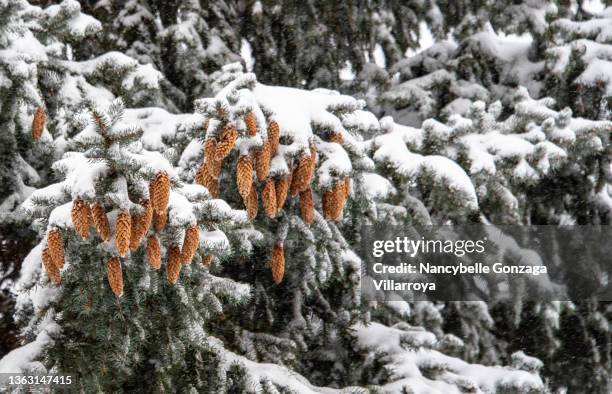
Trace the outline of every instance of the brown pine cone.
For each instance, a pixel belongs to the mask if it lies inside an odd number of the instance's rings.
[[[262,193],[262,204],[265,212],[268,217],[273,218],[275,217],[278,210],[277,206],[276,197],[275,184],[270,178],[265,181],[264,187]]]
[[[88,239],[89,235],[90,220],[91,214],[89,205],[84,202],[84,201],[77,197],[73,202],[71,212],[72,222],[76,232],[84,239]]]
[[[256,153],[256,170],[258,181],[262,182],[266,179],[269,173],[270,165],[270,146],[269,141],[266,140],[263,145]]]
[[[285,261],[284,254],[283,245],[279,243],[274,245],[272,251],[270,264],[272,275],[273,281],[277,284],[281,283],[283,279],[285,270]]]
[[[238,160],[236,166],[236,178],[237,186],[239,193],[243,199],[247,199],[250,193],[253,186],[253,167],[251,158],[247,155],[242,155]]]
[[[102,203],[96,201],[91,207],[92,221],[95,228],[102,240],[106,242],[110,239],[111,235],[111,231],[110,226],[106,212]]]
[[[152,235],[148,237],[147,244],[146,255],[147,253],[147,259],[150,266],[155,269],[159,269],[161,266],[161,253],[159,241],[156,235]]]
[[[137,250],[150,227],[152,221],[153,215],[153,210],[152,205],[149,200],[145,200],[142,204],[144,211],[142,215],[137,215],[132,218],[131,229],[130,250],[133,251]]]
[[[181,251],[177,245],[171,245],[168,251],[167,274],[167,279],[170,283],[174,285],[177,281],[179,277],[182,266],[181,261]]]
[[[150,199],[152,202],[154,210],[159,213],[165,212],[167,208],[170,196],[171,186],[170,178],[167,172],[163,171],[156,175],[150,183],[149,192],[150,190]]]
[[[245,115],[244,120],[247,127],[247,132],[249,136],[255,136],[257,133],[257,119],[254,113],[255,112],[250,111]]]
[[[121,297],[123,294],[123,286],[124,288],[122,270],[120,261],[118,257],[114,256],[108,260],[106,268],[107,268],[107,277],[110,287],[113,292],[117,297]]]
[[[65,257],[64,250],[64,243],[59,229],[55,227],[48,231],[47,236],[47,243],[51,259],[56,267],[59,269],[63,268],[64,264]]]
[[[288,193],[291,180],[291,176],[288,175],[276,181],[275,186],[276,198],[277,208],[277,212],[281,210],[285,203]]]
[[[35,141],[38,141],[41,137],[44,130],[45,123],[46,119],[46,113],[42,107],[38,107],[35,113],[32,124],[32,136]]]
[[[132,220],[128,210],[123,209],[118,215],[116,220],[115,231],[115,243],[119,256],[124,257],[127,253],[129,249],[130,244],[131,232],[131,224]]]
[[[300,160],[297,167],[293,173],[292,180],[290,188],[290,192],[292,196],[296,196],[302,191],[309,187],[311,179],[312,159],[310,155],[304,155]]]
[[[312,192],[310,187],[304,191],[300,192],[300,211],[301,217],[304,222],[309,225],[313,223],[314,219],[314,204]]]
[[[273,157],[276,155],[278,149],[280,137],[280,129],[278,123],[273,120],[268,123],[267,137],[270,144],[270,156]]]
[[[216,160],[222,160],[228,156],[234,147],[238,136],[237,130],[233,124],[226,124],[217,144],[216,149],[215,156]]]
[[[45,270],[50,281],[56,285],[60,285],[61,279],[59,268],[55,264],[51,255],[51,253],[48,244],[43,250],[42,254],[42,258],[43,266]]]
[[[182,257],[182,264],[190,264],[199,246],[199,237],[200,231],[198,225],[191,225],[186,229],[185,233],[183,245],[181,253]]]
[[[248,197],[244,202],[247,209],[248,217],[251,221],[253,219],[257,216],[258,208],[258,198],[257,191],[255,187],[252,187],[250,193]]]

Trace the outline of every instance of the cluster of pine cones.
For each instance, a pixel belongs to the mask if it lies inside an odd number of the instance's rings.
[[[317,154],[316,146],[311,143],[309,151],[296,160],[289,174],[273,180],[269,175],[271,160],[277,154],[280,138],[280,130],[277,121],[270,120],[267,127],[267,137],[262,146],[253,152],[240,155],[236,164],[236,185],[247,211],[249,218],[253,219],[257,216],[259,201],[257,189],[254,178],[256,178],[261,189],[261,203],[266,216],[273,219],[284,206],[288,195],[295,197],[299,196],[301,219],[308,225],[313,224],[315,207],[311,185],[316,168]],[[238,137],[238,132],[234,124],[226,121],[218,138],[209,136],[204,143],[204,158],[196,173],[195,182],[206,187],[215,199],[219,194],[219,178],[226,158],[234,148]],[[350,189],[350,178],[346,177],[324,192],[322,202],[323,215],[326,220],[340,220]],[[276,243],[272,250],[270,264],[274,282],[280,283],[284,275],[284,253],[282,243]],[[248,136],[252,137],[257,134],[257,120],[254,112],[250,111],[243,116]],[[328,141],[343,144],[341,133],[332,133]],[[219,117],[224,119],[223,112]]]
[[[158,270],[161,266],[161,249],[157,233],[162,231],[167,221],[167,210],[171,187],[169,175],[165,172],[159,172],[149,184],[149,199],[142,202],[143,214],[131,216],[127,209],[123,209],[118,213],[115,224],[114,241],[118,256],[112,256],[106,264],[108,281],[114,294],[119,297],[123,294],[123,279],[120,258],[125,256],[129,249],[133,252],[137,250],[146,236],[146,254],[149,265]],[[89,204],[77,197],[73,202],[71,213],[72,222],[76,233],[84,239],[88,239],[90,234],[90,227],[93,225],[101,239],[106,242],[111,239],[111,229],[103,203],[97,202]],[[177,282],[183,264],[190,264],[199,246],[199,228],[197,224],[191,224],[186,229],[182,249],[174,244],[168,247],[167,279],[172,285]],[[47,234],[47,246],[43,249],[42,258],[43,264],[48,276],[55,285],[60,283],[60,270],[64,265],[64,244],[59,227],[52,227]],[[208,254],[203,260],[203,264],[209,266],[214,256]],[[152,226],[154,231],[147,237]]]

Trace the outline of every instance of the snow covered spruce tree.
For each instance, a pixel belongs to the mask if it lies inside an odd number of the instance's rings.
[[[612,7],[608,7],[600,14],[586,20],[557,19],[550,26],[553,43],[546,52],[546,67],[549,73],[546,81],[547,93],[554,96],[563,105],[570,106],[577,115],[593,119],[610,119],[610,113],[612,90],[610,79],[610,61],[612,38]]]
[[[164,78],[160,80],[164,101],[163,107],[176,111],[192,111],[194,99],[212,93],[210,75],[224,64],[239,60],[240,47],[239,24],[234,5],[230,2],[211,1],[207,2],[191,1],[176,1],[132,0],[124,2],[93,1],[86,2],[85,10],[103,22],[104,31],[96,47],[83,46],[79,49],[85,54],[92,54],[96,56],[108,51],[119,51],[135,59],[143,65],[147,65],[160,71]]]
[[[197,107],[209,118],[203,141],[195,139],[200,130],[192,129],[176,135],[175,147],[182,152],[178,161],[186,176],[194,178],[234,206],[245,206],[261,239],[254,244],[250,255],[239,256],[217,268],[226,275],[251,284],[254,290],[251,301],[218,326],[219,330],[250,359],[291,366],[315,383],[323,385],[374,385],[381,390],[425,384],[431,379],[444,391],[480,387],[488,389],[539,390],[542,384],[537,374],[504,368],[498,370],[507,380],[496,374],[489,379],[471,372],[470,365],[459,361],[450,368],[437,351],[450,352],[463,346],[460,339],[444,335],[438,325],[439,336],[402,323],[411,308],[385,305],[361,305],[357,295],[359,275],[356,265],[361,261],[352,250],[356,247],[355,228],[374,220],[399,220],[403,210],[390,204],[375,205],[375,199],[387,196],[393,189],[387,180],[372,172],[372,163],[365,155],[361,133],[373,132],[380,127],[373,115],[361,109],[362,103],[329,91],[306,91],[258,84],[253,75],[243,73],[239,64],[224,67],[218,79],[220,91],[215,98],[200,100]],[[345,181],[348,174],[351,180],[351,192],[344,210],[334,194],[334,182]],[[423,351],[423,362],[407,358],[399,343],[404,341]],[[306,177],[305,194],[295,182],[304,176],[303,163],[313,159]],[[372,327],[359,323],[370,321],[370,316],[390,324],[400,323],[394,329],[377,323]],[[417,308],[415,314],[440,316],[436,308]],[[391,358],[367,359],[370,352],[382,352]],[[389,371],[416,367],[415,373]],[[456,379],[445,377],[448,372],[463,376]],[[383,338],[393,338],[389,344]]]
[[[371,143],[371,152],[380,169],[394,180],[394,186],[408,196],[413,196],[423,201],[428,209],[412,210],[416,218],[423,216],[438,224],[449,220],[455,224],[465,216],[454,216],[467,210],[456,202],[473,201],[477,213],[473,220],[494,224],[608,224],[610,208],[609,149],[609,135],[612,123],[573,117],[569,107],[558,112],[550,108],[555,104],[553,99],[533,100],[523,87],[515,92],[510,116],[500,120],[503,109],[498,101],[487,108],[483,102],[474,102],[464,116],[452,115],[446,125],[431,119],[424,122],[421,129],[398,125],[388,118],[381,121],[388,132],[374,138]],[[514,350],[522,350],[542,358],[545,367],[544,373],[554,379],[552,386],[561,387],[569,382],[572,389],[586,385],[604,393],[609,388],[607,384],[609,330],[596,324],[606,312],[606,304],[564,304],[532,303],[513,305],[485,305],[454,303],[443,309],[445,330],[455,334],[469,343],[466,357],[472,361],[497,362]],[[560,362],[567,357],[567,332],[572,330],[566,321],[580,321],[584,328],[576,334],[600,345],[593,347],[584,347],[576,359],[597,373],[597,379],[560,379],[564,368]],[[520,332],[526,329],[537,331],[546,345],[522,340]],[[537,265],[542,262],[518,250],[509,252]],[[563,261],[565,247],[558,241],[554,258]],[[442,204],[434,198],[445,190],[447,195],[457,196]],[[581,284],[569,284],[569,293],[577,291]]]
[[[8,354],[3,362],[3,370],[74,371],[80,375],[80,387],[87,392],[125,390],[142,386],[144,380],[160,391],[193,388],[215,392],[228,385],[225,373],[229,367],[221,361],[222,347],[208,339],[205,328],[211,321],[223,318],[222,300],[231,307],[243,301],[248,295],[248,287],[209,275],[206,268],[212,256],[220,255],[230,244],[224,232],[246,223],[246,214],[230,209],[224,202],[212,199],[206,190],[198,185],[180,183],[171,165],[161,154],[145,150],[138,140],[143,130],[120,124],[124,106],[118,99],[104,112],[92,106],[89,122],[70,144],[77,150],[68,153],[53,166],[66,180],[34,192],[25,205],[46,235],[27,257],[18,286],[20,292],[16,319],[25,326],[23,333],[29,344]],[[188,373],[193,377],[187,380],[180,377]]]
[[[346,340],[349,327],[359,316],[359,263],[334,221],[340,220],[352,189],[353,178],[363,170],[352,159],[352,155],[364,157],[345,127],[340,114],[350,115],[359,109],[359,103],[352,98],[327,92],[309,92],[259,84],[253,75],[243,73],[240,64],[224,67],[218,83],[222,88],[214,98],[198,100],[197,107],[208,119],[203,145],[203,156],[188,157],[189,152],[202,152],[194,149],[186,149],[182,159],[189,169],[195,167],[189,163],[202,160],[194,176],[196,181],[235,207],[244,207],[261,237],[249,254],[223,265],[222,272],[236,280],[251,283],[254,292],[250,302],[232,320],[243,328],[235,333],[238,346],[251,355],[262,360],[294,366],[319,384],[327,384],[323,377],[309,375],[313,370],[321,371],[321,362],[345,366],[333,359],[323,360],[327,355],[312,350],[316,342],[321,349],[334,346],[347,347],[339,342]],[[347,372],[331,369],[325,379],[340,379],[339,374]],[[354,146],[351,153],[341,145],[343,140]]]

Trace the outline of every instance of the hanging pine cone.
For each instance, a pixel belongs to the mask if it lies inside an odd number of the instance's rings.
[[[261,182],[266,179],[269,173],[270,165],[270,145],[268,140],[266,140],[263,145],[256,153],[256,171],[258,180]]]
[[[202,163],[199,167],[196,173],[195,179],[196,183],[202,185],[207,188],[207,189],[213,198],[218,197],[218,180],[209,172],[209,168],[206,163]]]
[[[121,297],[123,294],[123,278],[121,264],[119,258],[114,256],[108,260],[106,268],[107,268],[107,277],[110,287],[113,292],[117,297]]]
[[[214,258],[214,255],[210,254],[203,257],[202,262],[203,266],[208,267],[210,266]]]
[[[270,156],[273,157],[275,156],[278,149],[280,137],[280,129],[278,123],[273,120],[268,123],[267,137],[270,144]]]
[[[281,283],[283,279],[285,270],[285,261],[284,254],[283,245],[279,243],[274,245],[272,251],[270,264],[272,275],[273,281],[277,284]]]
[[[314,219],[314,204],[312,192],[310,187],[304,191],[300,192],[300,211],[301,217],[304,222],[309,225],[313,223]]]
[[[292,196],[296,196],[300,192],[308,188],[311,180],[312,158],[308,155],[304,155],[300,160],[297,167],[293,173],[291,185],[290,192]]]
[[[128,211],[124,209],[118,215],[116,220],[115,231],[115,243],[119,256],[124,257],[127,253],[129,249],[130,244],[131,232],[131,217]]]
[[[271,179],[267,179],[265,182],[262,193],[262,204],[265,212],[268,217],[273,218],[275,217],[278,210],[277,206],[276,197],[275,184]]]
[[[147,244],[146,253],[149,266],[155,269],[159,269],[161,266],[161,253],[159,241],[156,235],[152,235],[148,237]]]
[[[166,211],[168,204],[170,195],[171,185],[170,178],[167,172],[163,171],[155,176],[151,182],[149,188],[150,195],[150,199],[152,202],[154,210],[159,213]]]
[[[346,200],[345,187],[345,181],[340,181],[335,184],[332,189],[330,199],[329,201],[330,217],[331,220],[339,220],[342,215],[342,211]]]
[[[277,211],[283,208],[287,197],[291,180],[290,174],[276,181],[275,186],[276,197]]]
[[[329,142],[331,142],[339,144],[343,144],[343,137],[341,133],[339,132],[332,132],[329,138]]]
[[[237,186],[239,193],[244,201],[246,198],[247,200],[253,186],[253,167],[251,158],[247,155],[242,155],[238,160],[236,166],[236,178]]]
[[[44,110],[42,107],[38,107],[35,113],[32,123],[32,136],[35,141],[38,141],[41,137],[44,130],[45,123],[46,119],[46,115]]]
[[[254,112],[250,111],[245,115],[244,120],[247,127],[247,132],[249,136],[255,136],[257,133],[257,119]]]
[[[334,194],[333,189],[329,189],[331,190],[328,190],[323,193],[322,202],[323,216],[325,220],[332,220],[334,212],[333,203]]]
[[[204,145],[204,154],[203,165],[207,165],[208,173],[217,178],[218,176],[217,170],[221,168],[219,164],[222,164],[222,160],[216,160],[216,150],[217,144],[215,138],[208,138]]]
[[[252,187],[250,193],[248,197],[244,202],[247,209],[248,218],[251,220],[255,218],[257,216],[258,208],[258,200],[257,191],[255,187]]]
[[[137,215],[132,218],[131,229],[130,250],[133,251],[137,250],[150,227],[152,221],[153,215],[153,209],[150,200],[145,200],[142,204],[144,211],[142,215]]]
[[[59,285],[61,281],[61,278],[59,269],[54,262],[48,245],[43,250],[42,254],[42,258],[43,266],[45,270],[50,281],[56,285]]]
[[[89,205],[84,202],[84,201],[77,197],[73,202],[72,207],[71,214],[72,222],[76,232],[84,239],[88,239],[89,235],[90,220],[91,214]]]
[[[63,268],[64,264],[65,257],[64,252],[64,244],[59,228],[53,228],[47,232],[47,243],[51,259],[56,267],[59,269]]]
[[[190,264],[199,246],[199,237],[200,231],[198,225],[191,225],[186,229],[185,233],[183,245],[181,253],[182,257],[182,264]]]
[[[101,202],[97,202],[91,206],[92,221],[95,228],[102,240],[106,242],[110,239],[111,235],[110,225],[104,207]]]
[[[168,251],[167,274],[167,279],[170,283],[174,285],[177,281],[179,277],[182,266],[181,261],[181,253],[179,247],[176,245],[171,245]]]
[[[226,124],[217,144],[216,149],[215,156],[216,160],[221,160],[227,157],[233,149],[237,139],[238,135],[236,128],[233,124]]]
[[[160,213],[154,212],[153,217],[153,224],[156,231],[159,232],[163,231],[164,228],[167,222],[167,218],[168,216],[167,212]]]

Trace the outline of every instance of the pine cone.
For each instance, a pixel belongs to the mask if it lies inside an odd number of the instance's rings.
[[[63,268],[64,264],[65,257],[64,252],[64,244],[59,228],[53,228],[47,232],[47,243],[51,259],[56,267],[59,269]]]
[[[163,171],[158,173],[151,182],[149,187],[150,195],[150,199],[152,202],[154,210],[159,213],[165,212],[168,205],[170,195],[171,185],[170,178],[167,172]]]
[[[256,153],[256,170],[258,181],[262,182],[266,179],[269,173],[270,165],[270,146],[269,141],[266,140],[263,145]]]
[[[167,222],[167,218],[168,216],[167,212],[160,213],[154,212],[153,217],[153,221],[154,227],[157,232],[162,232]]]
[[[257,191],[255,187],[252,187],[250,193],[248,197],[244,202],[247,209],[248,217],[251,221],[253,219],[257,216],[258,208],[258,200]]]
[[[199,237],[200,231],[198,225],[190,225],[186,230],[182,249],[181,253],[182,257],[182,264],[190,264],[199,246]]]
[[[278,123],[273,120],[268,123],[267,137],[270,144],[270,156],[273,157],[276,155],[278,149],[280,137],[280,129]]]
[[[91,210],[93,225],[103,241],[107,241],[111,238],[111,233],[110,226],[106,212],[102,203],[98,202],[92,205]]]
[[[145,200],[142,204],[145,212],[141,215],[137,215],[132,218],[131,229],[130,250],[133,251],[137,250],[140,245],[142,240],[148,231],[150,227],[153,215],[153,210],[152,205],[149,200]]]
[[[216,159],[216,150],[217,144],[215,138],[208,138],[204,145],[204,156],[203,165],[207,165],[208,173],[218,178],[218,174],[214,175],[220,166],[218,165],[220,161]]]
[[[152,235],[148,237],[146,253],[149,266],[155,269],[159,269],[161,266],[161,253],[159,241],[156,235]]]
[[[331,210],[331,220],[338,220],[341,218],[343,209],[346,199],[346,189],[344,180],[336,183],[332,189],[331,194],[330,206]]]
[[[254,112],[250,111],[245,115],[244,120],[247,127],[247,131],[249,136],[255,136],[257,133],[257,119]]]
[[[251,158],[247,155],[242,155],[238,160],[236,166],[236,175],[237,187],[240,195],[241,195],[244,201],[246,198],[247,200],[253,186],[253,167]]]
[[[275,184],[270,178],[265,181],[264,187],[262,193],[262,204],[265,212],[268,217],[273,218],[275,217],[278,210],[277,206],[276,197]]]
[[[310,187],[304,191],[300,193],[300,211],[301,217],[304,222],[309,225],[313,223],[314,219],[314,204],[312,192]]]
[[[42,258],[43,266],[45,270],[50,281],[56,285],[59,285],[61,281],[61,278],[59,269],[54,262],[48,245],[43,249]]]
[[[83,239],[87,239],[89,236],[90,218],[91,214],[89,205],[84,202],[84,201],[77,197],[73,202],[72,207],[71,213],[72,221],[74,227],[76,231]]]
[[[311,180],[312,163],[311,162],[312,158],[308,155],[304,155],[300,160],[297,167],[292,176],[292,180],[290,190],[291,195],[295,196],[305,189],[309,187]]]
[[[44,130],[46,115],[44,110],[42,107],[38,107],[35,113],[32,124],[32,136],[35,141],[38,141],[41,137]]]
[[[167,275],[168,282],[174,285],[177,281],[179,277],[182,266],[181,261],[181,253],[179,247],[176,245],[171,245],[168,252]]]
[[[287,197],[291,180],[290,174],[276,181],[275,186],[277,208],[277,212],[278,211],[283,208]]]
[[[216,147],[215,156],[216,160],[221,160],[227,157],[233,149],[237,139],[238,135],[237,131],[234,125],[230,123],[226,124]]]
[[[123,294],[123,280],[121,264],[119,258],[114,256],[108,260],[106,268],[107,268],[107,277],[110,287],[113,292],[117,297],[121,297]]]
[[[273,246],[270,264],[271,269],[273,281],[277,284],[281,283],[283,279],[284,275],[285,267],[285,260],[284,255],[283,244],[278,243]]]
[[[128,211],[124,209],[118,215],[116,220],[115,231],[115,243],[119,256],[124,257],[127,253],[129,249],[130,244],[131,232],[131,217]]]
[[[209,267],[211,264],[214,258],[214,255],[210,254],[205,256],[204,256],[202,260],[202,264],[206,267]]]
[[[329,142],[331,142],[339,144],[343,144],[343,137],[341,133],[339,132],[334,132],[330,135],[329,140]]]
[[[218,197],[218,180],[209,172],[209,168],[206,163],[202,163],[198,169],[196,173],[195,179],[196,183],[205,186],[213,198]]]

